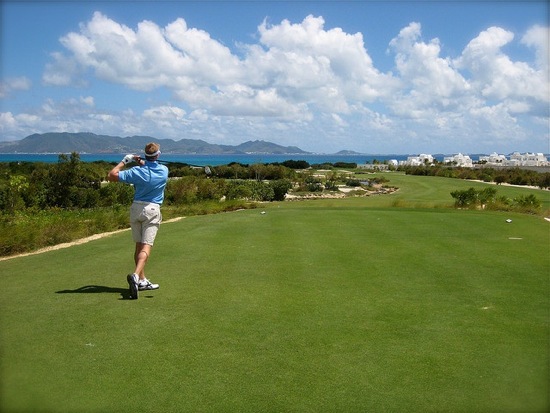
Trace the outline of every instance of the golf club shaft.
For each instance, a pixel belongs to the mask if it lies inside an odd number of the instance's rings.
[[[200,168],[204,170],[204,171],[207,175],[211,175],[213,173],[212,172],[209,166],[203,166],[191,164],[183,162],[173,162],[169,161],[157,160],[157,162],[168,165],[175,165],[173,164],[186,165],[195,168]]]
[[[211,175],[213,173],[212,172],[209,166],[204,166],[191,164],[184,162],[175,162],[171,161],[159,160],[157,158],[157,162],[167,165],[184,165],[195,168],[200,168],[204,170],[204,171],[207,175]],[[135,158],[138,162],[142,159],[140,156],[136,156]]]
[[[169,165],[184,165],[197,168],[205,168],[205,166],[200,165],[190,164],[186,162],[164,161],[166,160],[157,160],[158,163]]]

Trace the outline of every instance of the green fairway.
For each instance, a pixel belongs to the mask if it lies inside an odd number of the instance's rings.
[[[550,224],[541,217],[499,212],[453,210],[449,190],[485,184],[429,177],[411,177],[396,174],[392,183],[401,188],[396,194],[361,198],[287,202],[261,205],[259,209],[187,218],[162,225],[148,268],[148,275],[161,289],[142,293],[138,301],[122,299],[127,295],[126,275],[133,267],[133,247],[129,231],[74,247],[0,262],[3,290],[1,309],[1,412],[480,412],[545,412],[549,410],[550,358]],[[548,190],[534,192],[548,206]],[[501,193],[530,190],[498,187]]]

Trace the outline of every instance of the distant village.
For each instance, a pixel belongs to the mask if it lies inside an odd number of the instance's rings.
[[[478,161],[471,160],[470,156],[459,153],[455,155],[444,157],[442,164],[452,166],[472,168],[478,165],[501,167],[549,167],[550,163],[547,158],[543,153],[523,153],[515,152],[508,157],[496,153],[486,156],[479,156]],[[388,161],[386,166],[415,166],[432,165],[438,161],[430,154],[421,154],[417,156],[409,156],[406,160],[398,161],[394,159]],[[368,170],[372,167],[381,165],[367,165],[361,165]]]

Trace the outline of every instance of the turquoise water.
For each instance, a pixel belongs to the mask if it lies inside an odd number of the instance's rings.
[[[359,164],[371,163],[375,160],[381,162],[388,161],[392,159],[401,160],[406,160],[409,155],[356,155],[320,154],[284,154],[280,155],[266,154],[235,154],[213,155],[173,154],[162,154],[160,159],[165,161],[174,162],[179,162],[202,166],[209,165],[226,165],[233,162],[245,164],[267,163],[282,162],[289,160],[302,160],[311,164],[345,162],[353,162]],[[54,163],[58,161],[58,154],[0,154],[0,162],[37,162]],[[85,162],[103,161],[112,162],[118,162],[123,158],[124,154],[80,154],[80,159]]]

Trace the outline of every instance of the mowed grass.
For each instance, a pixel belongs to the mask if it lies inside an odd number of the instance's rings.
[[[487,211],[461,211],[450,209],[449,180],[423,177],[396,176],[401,189],[397,194],[365,198],[276,203],[258,209],[215,215],[190,217],[162,226],[148,268],[150,278],[162,286],[158,291],[142,292],[138,301],[127,300],[126,274],[132,269],[132,244],[129,231],[79,246],[0,262],[3,290],[1,305],[1,377],[0,412],[545,412],[549,410],[550,224],[540,217]]]

